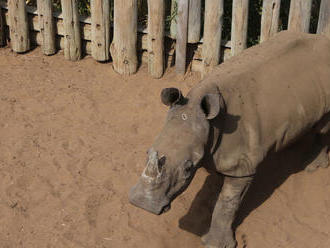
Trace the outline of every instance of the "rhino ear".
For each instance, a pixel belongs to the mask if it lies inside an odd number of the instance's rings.
[[[204,96],[201,103],[201,107],[207,119],[214,119],[220,112],[225,106],[222,96],[220,93],[215,93],[217,94],[208,94]]]
[[[177,103],[182,99],[182,94],[180,90],[176,88],[164,88],[161,93],[161,99],[162,103],[168,106],[172,106]]]

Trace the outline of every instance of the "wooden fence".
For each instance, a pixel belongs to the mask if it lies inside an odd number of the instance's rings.
[[[44,55],[54,55],[58,49],[63,49],[65,58],[74,61],[81,59],[84,51],[98,61],[109,61],[111,57],[114,70],[123,75],[129,75],[135,73],[138,67],[138,55],[141,51],[143,60],[148,63],[149,72],[152,77],[159,78],[163,75],[165,67],[165,56],[170,63],[175,61],[176,73],[185,74],[187,66],[187,43],[194,43],[196,48],[191,69],[201,71],[203,75],[219,64],[224,50],[229,47],[231,52],[226,51],[226,57],[237,55],[247,47],[249,0],[232,0],[232,15],[231,38],[230,43],[224,43],[221,36],[223,27],[224,5],[224,0],[206,0],[202,10],[202,0],[148,0],[148,23],[147,28],[140,27],[137,22],[137,0],[114,0],[114,11],[113,22],[110,21],[110,0],[91,0],[91,17],[83,17],[78,14],[77,0],[61,0],[62,12],[54,12],[52,5],[52,0],[37,0],[37,7],[26,6],[26,0],[0,0],[0,46],[4,45],[9,39],[12,50],[17,53],[24,53],[29,51],[33,43],[41,45]],[[279,31],[281,0],[263,0],[260,36],[260,42],[265,41]],[[309,32],[312,4],[313,0],[291,0],[288,22],[288,29],[301,32]],[[317,33],[324,34],[330,37],[330,0],[321,0]],[[172,4],[172,11],[177,13],[171,24],[170,32],[165,31],[165,4]],[[169,38],[165,43],[165,37]],[[169,47],[164,44],[170,43]]]

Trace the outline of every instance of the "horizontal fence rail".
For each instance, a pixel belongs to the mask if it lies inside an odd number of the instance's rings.
[[[148,3],[147,25],[139,25],[138,20],[138,0],[91,0],[90,5],[91,18],[78,15],[78,0],[61,0],[62,12],[53,11],[52,0],[37,0],[37,7],[27,6],[25,0],[0,0],[0,46],[4,46],[10,39],[10,46],[15,53],[25,53],[31,49],[31,44],[41,45],[42,52],[46,55],[54,55],[58,49],[63,49],[65,58],[72,61],[82,59],[83,53],[90,54],[96,61],[108,61],[112,59],[112,64],[115,71],[124,75],[130,75],[137,71],[139,57],[144,62],[148,63],[148,70],[150,75],[155,78],[160,78],[165,73],[165,68],[175,63],[177,74],[183,74],[187,71],[187,61],[191,69],[199,71],[206,75],[223,60],[240,53],[248,46],[249,9],[252,0],[232,0],[231,37],[222,37],[225,13],[229,6],[227,0],[206,0],[204,5],[201,0],[173,0],[169,1],[155,0],[144,0]],[[284,2],[280,0],[264,0],[261,7],[260,42],[266,41],[279,31],[282,23],[280,12],[284,7]],[[291,0],[289,8],[286,4],[288,16],[288,29],[297,32],[309,32],[314,0]],[[320,4],[317,33],[330,37],[330,0],[319,0]],[[111,2],[114,2],[113,23],[111,19]],[[165,30],[165,23],[170,26],[169,30]],[[165,11],[170,11],[169,16],[165,16]]]

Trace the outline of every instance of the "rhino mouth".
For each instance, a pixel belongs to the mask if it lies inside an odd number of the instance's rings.
[[[131,189],[129,196],[129,200],[131,204],[135,206],[143,209],[151,213],[158,215],[162,214],[170,210],[171,206],[170,201],[167,197],[156,198],[151,196],[148,192],[149,191],[142,191],[139,189],[139,185],[137,185]]]
[[[164,206],[160,214],[162,214],[168,212],[171,208],[171,204],[167,204],[169,205]]]

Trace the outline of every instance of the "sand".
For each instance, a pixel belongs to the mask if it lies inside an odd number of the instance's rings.
[[[88,57],[78,62],[66,62],[62,53],[49,57],[43,56],[38,48],[24,55],[17,55],[5,48],[0,50],[0,246],[4,248],[56,248],[82,247],[109,248],[135,247],[140,248],[201,248],[200,235],[207,231],[217,193],[221,187],[221,175],[210,175],[201,167],[189,188],[173,202],[171,211],[163,215],[155,216],[129,204],[127,195],[129,190],[137,181],[144,167],[147,149],[162,127],[167,108],[161,104],[159,96],[161,88],[171,86],[180,87],[185,94],[199,79],[199,74],[190,73],[184,78],[176,76],[173,69],[168,70],[161,80],[150,79],[146,66],[142,65],[137,74],[130,77],[124,77],[115,73],[109,64],[101,64]],[[241,209],[236,223],[239,248],[272,248],[276,247],[295,248],[330,248],[330,169],[320,169],[313,173],[304,172],[300,162],[305,146],[310,141],[306,138],[296,145],[275,156],[271,156],[261,167]]]

